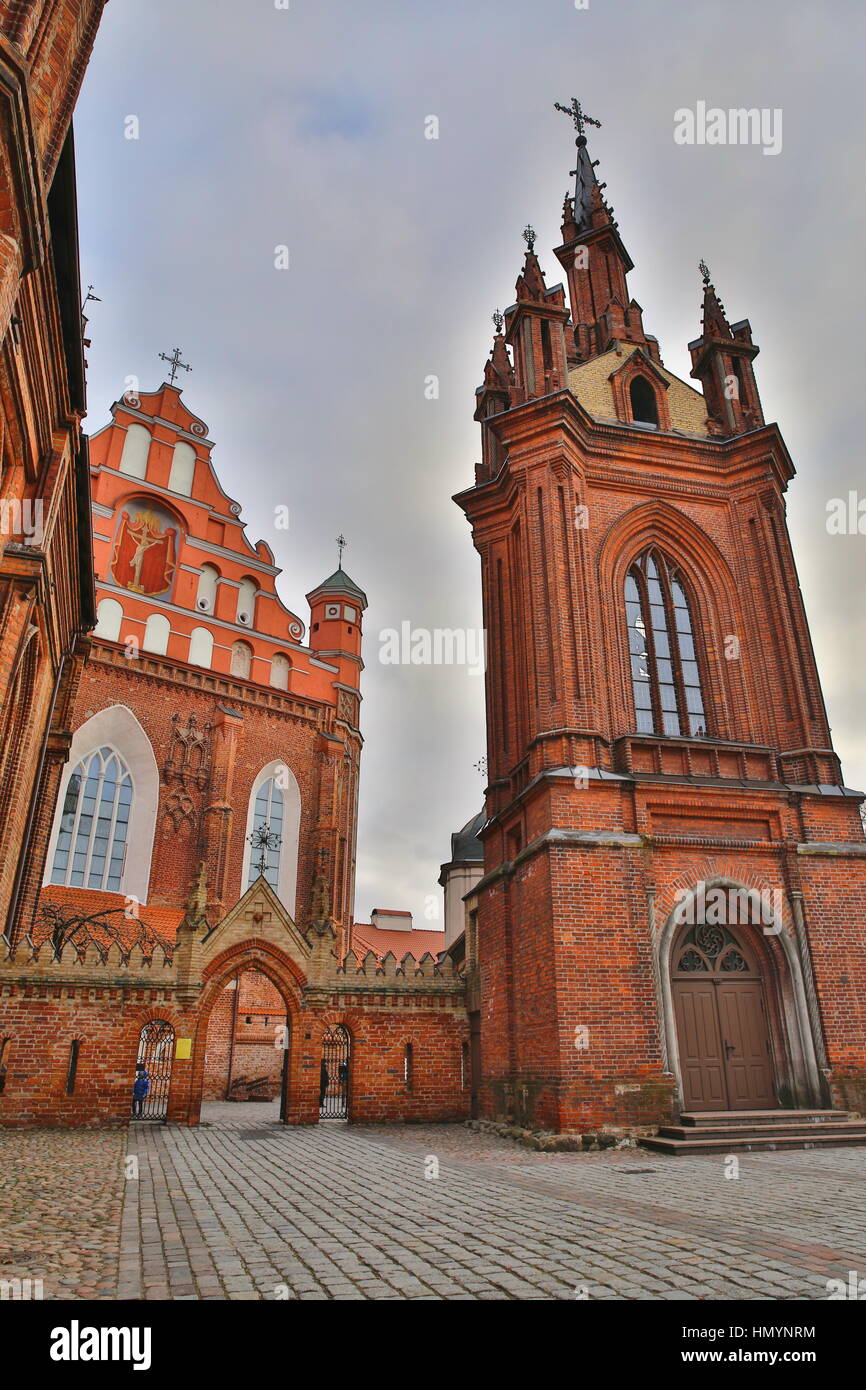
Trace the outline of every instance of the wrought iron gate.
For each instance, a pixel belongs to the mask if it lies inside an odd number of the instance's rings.
[[[149,1085],[147,1095],[139,1102],[133,1097],[132,1108],[133,1118],[161,1121],[166,1119],[175,1036],[174,1027],[164,1020],[151,1020],[142,1027],[137,1058],[136,1076],[141,1075],[137,1066],[142,1065]]]
[[[348,1112],[348,1098],[350,1067],[350,1041],[348,1031],[341,1025],[334,1025],[326,1030],[323,1036],[322,1055],[320,1078],[320,1118],[346,1119]]]

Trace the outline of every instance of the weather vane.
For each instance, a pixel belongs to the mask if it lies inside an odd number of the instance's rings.
[[[252,847],[253,851],[259,850],[258,859],[254,861],[261,875],[265,875],[268,868],[268,852],[279,849],[282,843],[282,836],[271,830],[267,823],[263,823],[252,831],[246,838]]]
[[[342,564],[342,554],[347,545],[347,541],[342,531],[335,540],[338,545],[338,568],[341,568]]]
[[[164,353],[159,354],[161,360],[165,360],[171,364],[171,370],[169,376],[169,380],[170,384],[174,385],[178,369],[180,368],[189,372],[192,370],[190,366],[182,362],[179,348],[175,347],[171,356]]]
[[[94,286],[91,283],[87,288],[87,292],[81,306],[81,312],[83,313],[86,306],[89,301],[102,302],[101,297],[97,296],[93,293]]]
[[[707,286],[710,284],[710,270],[702,258],[698,267],[701,274],[704,285]]]
[[[504,317],[501,311],[497,309],[492,316],[492,320],[497,334],[501,334],[504,323]]]
[[[572,98],[569,106],[559,103],[554,103],[554,108],[572,118],[579,139],[584,138],[584,126],[588,124],[600,128],[601,122],[584,113],[580,103],[576,98]]]
[[[529,225],[528,223],[522,234],[522,236],[526,243],[530,254],[534,252],[534,246],[536,239],[536,234],[530,223]]]

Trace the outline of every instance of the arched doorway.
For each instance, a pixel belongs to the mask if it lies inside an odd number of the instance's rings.
[[[206,1029],[202,1098],[204,1102],[281,1102],[280,1118],[284,1118],[286,1081],[290,1036],[290,1020],[285,1000],[279,988],[264,971],[249,967],[240,970],[225,982],[211,1009]]]
[[[340,1023],[328,1027],[323,1034],[320,1076],[320,1096],[319,1113],[321,1119],[347,1119],[350,1069],[350,1038],[347,1029]]]
[[[767,1110],[778,1106],[766,997],[760,957],[743,929],[704,922],[685,926],[677,935],[671,957],[671,986],[685,1111]]]
[[[173,1026],[165,1020],[149,1020],[141,1029],[136,1064],[136,1083],[133,1093],[133,1117],[137,1119],[164,1121],[167,1115],[170,1082],[175,1040],[175,1032]],[[143,1075],[147,1082],[146,1090],[137,1079]]]

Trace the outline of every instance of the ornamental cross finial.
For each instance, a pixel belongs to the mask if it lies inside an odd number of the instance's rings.
[[[501,334],[504,323],[504,317],[501,311],[497,309],[492,316],[492,320],[497,335]]]
[[[271,830],[267,823],[261,823],[246,837],[252,848],[253,852],[259,850],[259,856],[253,862],[258,869],[261,875],[266,876],[269,866],[268,861],[269,853],[278,850],[282,843],[282,836]]]
[[[172,365],[169,377],[170,384],[174,385],[176,376],[178,369],[182,369],[187,371],[191,371],[191,367],[181,361],[180,350],[177,346],[170,356],[164,353],[160,353],[160,359],[168,362]]]
[[[345,537],[341,532],[336,539],[336,543],[338,544],[338,568],[341,568],[342,564],[342,557],[343,551],[347,545],[347,541]]]
[[[699,263],[699,270],[702,276],[702,279],[705,286],[709,286],[710,282],[710,271],[703,259]]]
[[[570,117],[573,121],[578,137],[584,137],[584,125],[589,124],[601,128],[601,122],[584,113],[580,103],[576,98],[572,98],[570,105],[566,106],[560,103],[554,103],[554,108]]]
[[[527,245],[528,251],[531,255],[534,251],[534,246],[536,239],[536,234],[530,223],[529,223],[521,234]]]

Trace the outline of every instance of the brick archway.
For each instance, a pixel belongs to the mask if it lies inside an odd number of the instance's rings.
[[[182,1083],[175,1068],[169,1112],[169,1119],[194,1125],[199,1123],[205,1074],[205,1054],[209,1024],[213,1008],[228,983],[249,971],[261,972],[272,983],[284,1002],[288,1025],[287,1049],[288,1055],[284,1073],[285,1101],[284,1123],[309,1122],[307,1097],[304,1093],[301,1060],[302,1049],[299,1034],[301,1011],[301,989],[304,981],[296,965],[289,956],[262,939],[252,939],[233,945],[210,962],[205,971],[202,991],[196,1006],[191,1030],[192,1056],[186,1084],[181,1091]]]

